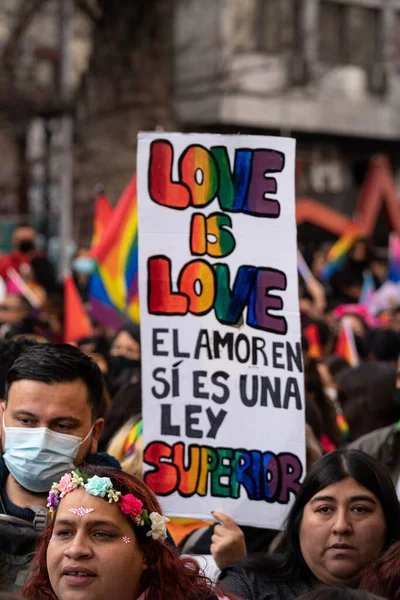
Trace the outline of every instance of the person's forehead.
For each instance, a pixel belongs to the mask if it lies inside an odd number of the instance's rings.
[[[124,331],[123,331],[119,333],[114,342],[114,345],[121,345],[132,346],[137,347],[140,343],[132,337],[128,332]]]
[[[120,526],[125,524],[125,518],[121,510],[115,502],[110,503],[102,497],[93,496],[80,487],[66,495],[61,501],[57,513],[56,521],[62,519],[66,519],[76,521],[79,523],[92,520],[112,520],[115,524]],[[94,509],[90,512],[81,517],[75,514],[69,509],[77,509],[81,507],[85,509]]]
[[[328,486],[322,489],[313,496],[311,500],[316,497],[321,496],[331,496],[337,498],[337,499],[346,498],[357,495],[367,495],[372,497],[376,499],[374,494],[368,489],[363,486],[359,483],[352,477],[348,477],[340,481],[335,482]]]
[[[34,237],[36,234],[36,232],[34,228],[30,226],[24,226],[17,228],[14,232],[14,237],[18,239],[25,239],[29,237],[30,238]]]
[[[49,384],[43,382],[23,379],[12,384],[9,389],[8,402],[9,407],[13,410],[25,410],[34,414],[48,418],[59,418],[65,416],[72,416],[80,420],[83,420],[91,415],[91,408],[88,398],[88,391],[85,384],[82,380],[78,380],[71,382],[55,383]]]

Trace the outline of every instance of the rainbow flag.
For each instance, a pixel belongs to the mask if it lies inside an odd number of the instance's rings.
[[[371,271],[367,270],[363,272],[363,283],[360,294],[359,303],[364,306],[368,309],[370,307],[373,300],[373,296],[376,290],[373,277]]]
[[[96,260],[96,268],[90,279],[89,290],[92,317],[102,324],[116,330],[128,321],[139,322],[138,273],[138,225],[136,175],[131,180],[125,189],[98,244],[90,250],[89,255]]]
[[[354,367],[359,365],[359,359],[354,337],[353,331],[351,325],[347,319],[343,318],[341,327],[338,339],[335,350],[335,354],[344,358],[348,362],[350,366]]]
[[[354,224],[332,247],[329,252],[327,258],[327,262],[321,274],[321,278],[323,281],[327,281],[338,271],[342,268],[348,254],[355,242],[362,234],[361,230]]]
[[[99,194],[96,199],[95,209],[94,214],[93,237],[92,242],[92,247],[98,244],[104,232],[107,228],[110,222],[112,217],[113,209],[110,202],[106,196],[102,194]]]
[[[340,413],[336,415],[336,422],[343,435],[344,439],[349,442],[351,435],[350,428],[348,423],[343,414],[344,413]]]
[[[388,268],[388,280],[396,283],[400,283],[400,238],[398,234],[394,232],[392,232],[389,237],[389,245]]]
[[[132,428],[125,442],[123,450],[124,459],[128,458],[133,454],[137,441],[143,434],[143,420],[139,418],[139,420]]]
[[[309,347],[307,355],[314,358],[318,360],[322,360],[322,350],[320,341],[318,327],[314,324],[310,324],[305,328],[303,332],[308,341]]]

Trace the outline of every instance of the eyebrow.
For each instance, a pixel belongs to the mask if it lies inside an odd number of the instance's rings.
[[[70,416],[59,416],[61,417],[56,417],[50,420],[50,424],[55,424],[62,421],[67,421],[71,424],[76,426],[81,424],[81,420],[77,419],[76,417]]]
[[[112,527],[119,530],[120,528],[115,522],[107,520],[94,520],[86,519],[85,521],[90,527],[95,526],[107,526]],[[75,521],[71,519],[57,519],[55,523],[55,526],[59,525],[66,526],[75,525],[77,521]]]
[[[51,419],[50,422],[52,425],[61,421],[67,421],[73,425],[80,425],[81,421],[75,417],[71,416],[62,416]],[[14,418],[17,417],[21,417],[26,416],[40,421],[40,417],[37,415],[26,410],[15,410],[12,414]]]
[[[356,495],[358,496],[353,496],[347,499],[350,503],[364,501],[376,505],[376,501],[370,496],[366,495]],[[310,501],[310,504],[314,504],[320,502],[328,502],[337,503],[337,501],[335,497],[329,496],[325,496],[321,495],[316,497]]]
[[[16,410],[12,412],[13,417],[17,417],[26,416],[39,420],[38,416],[28,411],[24,410]]]

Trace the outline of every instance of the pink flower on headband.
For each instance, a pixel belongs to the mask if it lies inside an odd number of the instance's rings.
[[[130,516],[131,519],[133,520],[142,513],[143,503],[137,498],[131,494],[123,495],[120,500],[119,505],[123,513]]]
[[[72,481],[72,477],[71,473],[66,473],[61,479],[58,485],[58,489],[61,493],[60,492],[60,497],[63,498],[63,497],[74,489],[74,487],[71,483]]]

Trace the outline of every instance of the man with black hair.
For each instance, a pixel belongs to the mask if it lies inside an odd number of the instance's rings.
[[[5,400],[1,406],[1,436],[3,455],[0,459],[0,589],[15,590],[22,584],[33,556],[36,538],[47,522],[47,494],[53,482],[58,480],[63,474],[84,462],[119,468],[118,462],[106,454],[97,454],[98,441],[104,422],[99,416],[103,391],[103,381],[101,371],[91,358],[72,346],[60,344],[39,344],[28,349],[19,356],[7,374]]]

